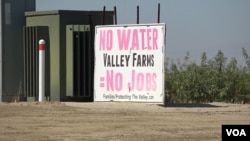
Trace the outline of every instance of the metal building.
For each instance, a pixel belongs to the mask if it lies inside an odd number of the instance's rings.
[[[0,0],[0,102],[5,101],[3,102],[8,102],[19,97],[23,94],[23,68],[24,70],[23,63],[23,31],[22,29],[25,24],[25,18],[24,11],[35,11],[35,0]]]
[[[0,0],[0,102],[21,101],[37,101],[38,97],[38,41],[43,38],[46,42],[46,76],[45,95],[49,101],[93,101],[93,83],[94,61],[94,25],[113,24],[114,20],[114,11],[108,11],[84,11],[57,10],[51,11],[35,11],[35,0]]]
[[[28,101],[37,101],[38,95],[38,41],[41,39],[45,39],[46,45],[46,73],[45,71],[46,78],[45,95],[49,101],[93,101],[93,84],[94,62],[94,25],[113,24],[114,12],[112,11],[106,11],[105,14],[101,11],[82,11],[60,10],[55,10],[53,11],[25,12],[26,20],[26,26],[23,30],[24,38],[24,95]]]

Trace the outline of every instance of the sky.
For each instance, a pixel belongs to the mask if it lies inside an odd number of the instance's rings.
[[[239,65],[245,66],[245,62],[242,53],[241,48],[244,47],[247,51],[250,57],[250,0],[36,0],[36,11],[53,10],[98,10],[102,11],[105,5],[106,10],[113,10],[115,5],[117,9],[117,16],[118,24],[136,24],[136,7],[139,6],[140,12],[139,20],[141,24],[156,23],[157,21],[157,17],[158,3],[160,3],[160,23],[166,23],[167,27],[166,46],[166,57],[176,62],[177,59],[183,60],[186,53],[190,52],[190,60],[199,64],[202,53],[206,52],[208,59],[213,59],[220,49],[228,59],[227,63],[235,56]]]

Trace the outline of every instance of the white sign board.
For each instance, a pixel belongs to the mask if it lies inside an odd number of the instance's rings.
[[[157,24],[143,25],[139,24],[137,25],[118,25],[100,26],[96,26],[95,31],[95,62],[94,85],[94,101],[115,101],[148,102],[163,102],[164,94],[164,63],[165,41],[166,24]]]

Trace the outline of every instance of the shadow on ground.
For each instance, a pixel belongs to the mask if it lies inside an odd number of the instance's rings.
[[[220,107],[222,106],[212,105],[214,104],[202,103],[167,103],[164,105],[160,105],[160,106],[168,108],[175,108],[179,107],[186,108],[215,108]]]

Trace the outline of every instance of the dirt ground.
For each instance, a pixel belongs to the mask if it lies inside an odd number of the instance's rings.
[[[80,103],[68,102],[64,103],[58,102],[46,102],[42,103],[34,102],[23,102],[19,103],[0,103],[0,141],[67,141],[90,140],[129,141],[134,141],[138,140],[153,141],[217,141],[221,140],[221,124],[250,124],[250,105],[238,104],[212,103],[210,104],[169,104],[165,106],[156,104],[134,103],[119,103],[115,102],[107,103]]]

